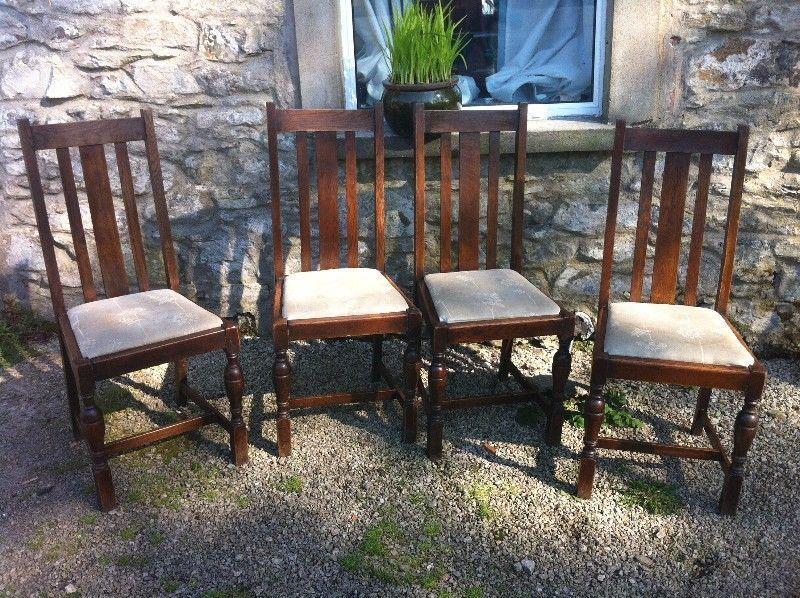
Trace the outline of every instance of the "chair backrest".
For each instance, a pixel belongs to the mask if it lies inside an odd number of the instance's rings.
[[[523,264],[522,238],[527,126],[527,104],[520,104],[516,110],[424,110],[422,104],[415,104],[414,111],[415,210],[414,230],[415,279],[424,277],[425,253],[425,135],[440,135],[440,271],[446,273],[454,267],[451,259],[452,189],[452,133],[458,133],[459,168],[458,205],[458,270],[474,270],[479,268],[481,168],[481,133],[488,133],[486,269],[497,268],[498,224],[498,209],[501,131],[512,131],[516,132],[512,207],[511,254],[510,267],[520,272]]]
[[[358,267],[358,211],[356,145],[356,133],[371,133],[374,141],[375,268],[383,271],[385,267],[385,220],[383,108],[380,102],[370,109],[348,110],[318,109],[277,109],[273,103],[267,103],[267,112],[274,268],[276,280],[284,275],[284,258],[281,221],[280,180],[277,137],[278,133],[295,133],[301,249],[301,268],[303,272],[312,269],[311,203],[310,195],[311,179],[309,160],[309,137],[313,137],[315,153],[319,242],[319,268],[326,269],[341,267],[342,240],[340,236],[339,208],[338,133],[343,133],[344,141],[345,169],[344,194],[347,209],[346,236],[346,266]]]
[[[677,300],[683,224],[692,155],[699,154],[696,197],[694,201],[691,232],[684,290],[684,304],[697,305],[700,270],[711,174],[714,155],[733,155],[734,159],[720,272],[714,309],[726,314],[729,299],[742,196],[749,130],[742,124],[736,132],[688,130],[628,128],[623,120],[616,125],[604,243],[603,261],[599,303],[601,309],[608,303],[610,295],[615,233],[620,191],[623,152],[644,152],[630,291],[631,301],[642,301],[651,219],[655,166],[658,152],[665,153],[663,175],[652,265],[650,302],[672,304]]]
[[[33,125],[26,119],[19,119],[18,127],[53,304],[56,312],[65,310],[63,293],[36,152],[55,149],[84,300],[92,301],[98,298],[82,221],[70,150],[77,147],[83,175],[104,291],[107,298],[131,293],[116,216],[105,150],[105,144],[113,144],[116,159],[134,266],[139,291],[150,290],[150,281],[139,219],[127,143],[140,141],[144,143],[159,229],[167,283],[171,289],[177,290],[179,284],[177,266],[170,228],[152,114],[151,110],[141,110],[139,117],[57,124]]]

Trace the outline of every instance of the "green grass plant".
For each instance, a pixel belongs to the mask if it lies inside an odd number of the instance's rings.
[[[445,5],[440,2],[429,9],[417,0],[408,6],[403,12],[396,16],[393,27],[386,32],[387,42],[386,56],[391,73],[391,82],[397,84],[419,84],[445,82],[452,79],[454,64],[459,58],[463,59],[462,53],[467,43],[467,36],[458,30],[460,22],[453,22],[450,4]]]

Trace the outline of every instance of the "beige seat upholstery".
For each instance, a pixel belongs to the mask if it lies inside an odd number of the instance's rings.
[[[424,279],[439,318],[443,323],[453,323],[516,318],[550,316],[560,314],[560,308],[557,304],[519,273],[510,269],[492,269],[428,274]]]
[[[284,280],[282,313],[285,319],[290,321],[317,318],[328,318],[405,312],[409,307],[402,294],[391,284],[379,270],[367,268],[340,268],[315,271],[298,272],[288,275]]]
[[[168,289],[159,289],[85,303],[68,310],[67,314],[82,355],[88,359],[217,328],[222,326],[222,320],[178,293]]]
[[[666,360],[692,363],[749,367],[754,363],[754,358],[733,332],[723,317],[717,312],[708,308],[680,305],[623,302],[609,304],[604,350],[611,355]]]

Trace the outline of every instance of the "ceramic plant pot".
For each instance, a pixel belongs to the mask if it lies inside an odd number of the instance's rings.
[[[413,104],[418,103],[423,103],[426,110],[451,110],[460,108],[461,95],[456,85],[458,80],[453,79],[446,82],[423,84],[393,84],[388,81],[384,82],[384,92],[383,96],[384,112],[387,121],[395,133],[409,139],[413,138]],[[426,136],[427,141],[436,136]]]

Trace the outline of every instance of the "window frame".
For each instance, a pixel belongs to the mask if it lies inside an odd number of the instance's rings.
[[[593,62],[593,100],[589,102],[575,102],[552,104],[529,103],[528,108],[529,119],[571,118],[598,118],[604,116],[606,104],[606,84],[607,76],[606,69],[607,53],[611,35],[607,23],[610,0],[596,0]],[[345,108],[350,109],[357,109],[354,38],[352,8],[352,0],[336,0],[339,14],[339,34],[341,42],[341,76]],[[498,104],[489,105],[463,106],[463,110],[509,109],[516,108],[513,104]]]

